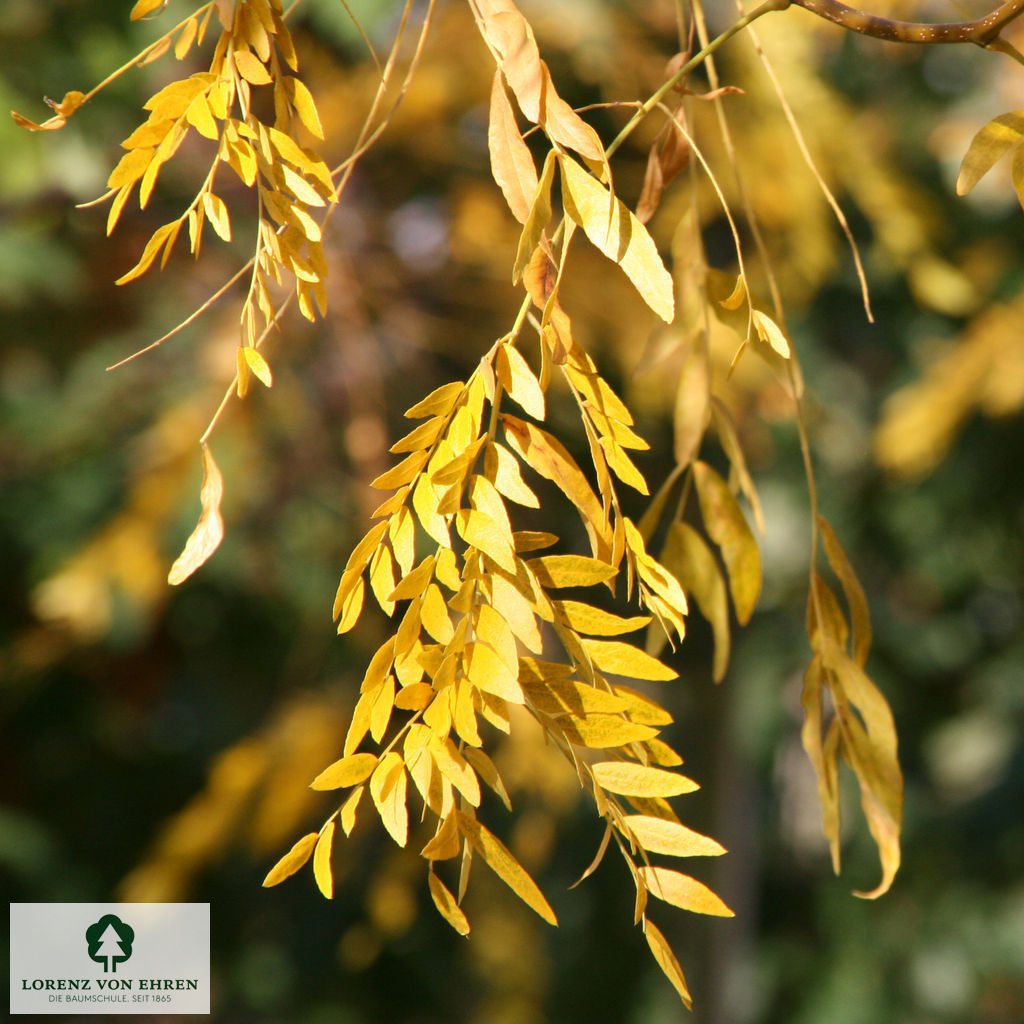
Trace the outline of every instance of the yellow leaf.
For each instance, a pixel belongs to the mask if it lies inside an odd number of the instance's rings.
[[[544,531],[515,531],[513,537],[517,553],[546,549],[558,543],[559,537],[552,533]]]
[[[338,621],[337,632],[342,634],[352,629],[358,620],[362,610],[365,593],[365,584],[360,574],[356,575],[351,586],[345,588],[343,593],[340,587],[335,603],[335,617]]]
[[[302,868],[312,854],[318,839],[318,833],[312,832],[299,839],[291,848],[274,866],[268,873],[262,883],[263,887],[272,887],[294,874]]]
[[[249,188],[253,185],[256,179],[258,168],[255,152],[250,144],[243,139],[227,142],[226,158],[229,165]]]
[[[622,747],[652,739],[657,733],[655,728],[628,721],[619,714],[593,713],[583,718],[575,717],[560,719],[554,724],[561,729],[569,741],[593,749],[608,749]]]
[[[437,510],[437,497],[429,480],[426,476],[421,476],[417,481],[413,491],[412,503],[418,519],[422,527],[427,534],[445,548],[451,549],[451,540],[445,518]]]
[[[599,438],[600,445],[609,466],[620,480],[645,495],[649,495],[649,489],[642,475],[627,455],[622,447],[616,443],[612,437],[604,436]]]
[[[650,616],[643,616],[624,618],[581,602],[567,600],[554,602],[555,608],[571,628],[585,634],[601,636],[614,636],[636,631],[646,626],[650,621]]]
[[[140,20],[166,6],[167,0],[137,0],[132,9],[129,16],[131,21]]]
[[[525,700],[523,692],[514,674],[494,650],[484,643],[473,642],[466,645],[464,660],[465,664],[464,673],[476,688],[516,704],[523,704]]]
[[[339,813],[339,818],[344,832],[346,836],[350,836],[355,826],[357,809],[363,793],[366,787],[361,785],[352,791],[342,806]]]
[[[191,102],[186,111],[186,120],[203,136],[208,139],[215,140],[219,137],[218,129],[205,94],[199,93]]]
[[[396,695],[394,705],[396,709],[411,711],[421,710],[427,707],[432,700],[435,694],[434,688],[427,682],[417,682],[403,687]]]
[[[710,549],[698,533],[688,523],[676,522],[669,527],[662,559],[665,567],[677,577],[683,588],[695,598],[702,614],[712,627],[714,638],[713,678],[718,683],[724,676],[730,656],[730,630],[727,592],[720,568]]]
[[[141,177],[149,165],[155,152],[155,146],[137,148],[133,148],[126,152],[109,176],[107,182],[108,188],[120,188],[133,183]]]
[[[371,795],[385,828],[399,846],[405,847],[408,836],[408,815],[406,803],[407,784],[405,766],[399,753],[392,751],[384,755],[371,777],[369,786]]]
[[[428,882],[431,895],[436,908],[449,924],[455,929],[457,933],[464,936],[469,934],[470,928],[468,920],[452,894],[444,885],[432,870],[428,875]]]
[[[449,814],[440,821],[435,835],[431,838],[421,851],[420,855],[429,860],[443,860],[452,858],[458,855],[461,845],[461,841],[458,829],[458,824],[454,814]]]
[[[673,905],[692,912],[724,917],[731,917],[735,916],[719,897],[704,885],[691,877],[670,869],[658,867],[641,867],[639,871],[643,880],[653,895]]]
[[[608,641],[583,638],[581,643],[595,666],[605,672],[637,679],[656,680],[666,681],[677,678],[678,673],[660,661],[633,645],[620,641]]]
[[[528,560],[527,564],[542,585],[554,588],[595,585],[610,579],[618,573],[615,567],[597,559],[579,555],[547,555]]]
[[[674,317],[674,288],[671,276],[665,268],[654,242],[644,225],[605,187],[569,157],[559,159],[563,185],[563,200],[567,215],[584,230],[591,242],[610,259],[620,265],[651,309],[670,324]]]
[[[499,492],[505,497],[526,507],[539,508],[540,502],[536,495],[522,479],[519,462],[505,447],[496,442],[488,442],[485,454],[485,471]],[[516,551],[523,550],[516,541]]]
[[[687,1009],[692,1009],[692,999],[682,969],[663,934],[649,920],[644,922],[644,933],[653,956],[661,969],[676,990]]]
[[[956,183],[957,194],[963,196],[970,192],[978,182],[1004,154],[1019,143],[1024,135],[1024,111],[1014,111],[1000,116],[987,123],[974,137],[963,159]]]
[[[371,481],[371,487],[382,490],[398,487],[409,483],[414,479],[428,459],[429,452],[421,450],[414,452],[395,466]]]
[[[491,600],[495,609],[508,623],[513,633],[529,650],[539,653],[543,646],[543,641],[537,626],[536,615],[527,598],[523,596],[517,588],[500,576],[495,575],[491,579]]]
[[[480,777],[498,796],[508,810],[512,810],[511,800],[502,780],[493,762],[488,755],[481,750],[474,747],[468,747],[463,750],[464,756],[475,769]]]
[[[720,305],[729,310],[738,310],[747,297],[746,281],[742,273],[737,276],[736,282],[729,296],[724,299],[720,300]]]
[[[437,415],[446,416],[454,407],[456,402],[466,388],[464,382],[454,381],[441,386],[433,391],[425,398],[411,407],[404,413],[404,417],[414,419]]]
[[[819,524],[826,554],[833,570],[840,581],[850,610],[852,630],[854,658],[859,666],[864,667],[870,650],[872,633],[868,604],[862,587],[833,529],[823,517],[819,517]]]
[[[624,796],[655,797],[670,797],[696,791],[700,786],[687,777],[649,766],[622,761],[606,761],[591,765],[595,780],[604,789]]]
[[[324,827],[317,839],[313,855],[313,870],[316,883],[323,896],[328,899],[332,899],[334,882],[331,865],[331,858],[333,839],[336,828],[336,821],[332,818]]]
[[[314,207],[320,207],[325,205],[325,201],[317,189],[307,181],[305,177],[286,164],[278,162],[274,167],[275,177],[301,202]]]
[[[424,592],[420,613],[423,626],[433,639],[442,644],[446,644],[452,639],[454,632],[444,599],[437,584],[431,583]]]
[[[390,447],[389,451],[394,454],[421,450],[430,447],[437,438],[446,425],[446,416],[435,416],[422,423]]]
[[[555,88],[547,63],[541,60],[540,65],[542,81],[542,112],[541,123],[545,131],[551,139],[593,161],[601,162],[605,160],[604,148],[596,131],[579,116],[573,108],[560,97]]]
[[[515,556],[511,541],[511,531],[506,535],[496,522],[487,514],[473,509],[460,509],[456,516],[456,528],[459,535],[468,544],[487,555],[508,572],[515,572]]]
[[[692,465],[704,524],[709,535],[719,546],[728,574],[731,593],[738,621],[742,624],[746,624],[754,610],[761,588],[761,559],[757,542],[735,497],[724,480],[708,465],[699,461]]]
[[[204,192],[203,197],[203,207],[208,219],[221,239],[225,241],[231,241],[231,229],[229,215],[226,205],[222,199],[211,192]],[[251,367],[255,373],[255,368]]]
[[[481,855],[490,868],[530,907],[549,924],[557,925],[557,919],[553,911],[534,881],[502,843],[479,822],[462,812],[456,812],[459,829],[469,842]]]
[[[519,660],[515,638],[509,624],[501,613],[489,604],[477,604],[473,610],[473,629],[477,639],[486,643],[492,648],[512,674],[517,676],[519,669]]]
[[[673,413],[673,449],[677,465],[688,466],[697,456],[708,425],[711,405],[709,352],[706,339],[703,334],[690,345],[679,376]]]
[[[468,495],[472,508],[486,514],[497,526],[508,546],[512,548],[514,543],[513,534],[504,501],[492,482],[484,476],[475,473],[469,478]],[[514,566],[506,570],[514,572]]]
[[[545,402],[544,393],[535,375],[518,349],[511,345],[503,344],[497,348],[497,370],[499,379],[507,393],[530,415],[539,420],[543,420],[545,416]]]
[[[137,264],[132,269],[115,281],[115,285],[123,285],[145,273],[153,263],[161,248],[171,235],[180,225],[181,221],[172,221],[157,229],[147,243]]]
[[[174,52],[176,59],[183,60],[196,39],[198,31],[199,23],[197,18],[191,18],[185,24],[180,33],[178,38],[175,43]]]
[[[306,85],[299,79],[295,77],[288,77],[285,81],[294,107],[306,129],[318,139],[322,140],[324,136],[324,131],[311,93]]]
[[[242,346],[242,352],[249,369],[258,380],[265,386],[269,388],[273,383],[271,370],[266,360],[258,350],[251,346]]]
[[[678,823],[644,815],[628,815],[623,818],[623,822],[643,849],[649,853],[663,854],[680,857],[703,856],[717,856],[728,852],[718,842]]]
[[[527,219],[519,239],[513,273],[513,285],[519,281],[527,267],[543,236],[544,230],[552,217],[551,192],[556,161],[556,153],[554,149],[548,152],[543,165],[541,176],[534,194]]]
[[[516,123],[515,116],[505,91],[501,71],[496,69],[492,85],[488,134],[488,142],[492,175],[502,191],[512,213],[520,223],[526,223],[530,213],[533,197],[537,189],[538,181],[533,159]]]
[[[494,56],[525,116],[535,124],[540,123],[542,94],[541,60],[532,29],[512,0],[470,0],[479,28]]]
[[[106,234],[109,236],[114,229],[126,202],[131,192],[132,188],[132,184],[126,184],[121,187],[114,199],[109,210],[106,226]]]
[[[357,753],[336,761],[321,772],[309,786],[315,790],[330,790],[350,787],[363,782],[370,777],[378,762],[377,756],[369,753]]]
[[[206,443],[202,444],[203,480],[200,496],[202,509],[198,523],[181,553],[172,565],[168,575],[168,584],[179,585],[206,562],[218,547],[223,537],[224,529],[220,506],[223,495],[223,478]]]
[[[233,55],[234,64],[239,74],[252,85],[263,85],[268,84],[272,81],[272,77],[262,62],[249,50],[236,50]]]
[[[432,736],[429,746],[429,752],[442,773],[472,806],[479,806],[481,795],[478,780],[475,773],[466,760],[459,752],[451,738],[447,737],[442,740]]]
[[[555,483],[577,507],[588,533],[593,553],[600,558],[610,556],[611,546],[603,508],[583,473],[563,445],[554,437],[535,425],[509,415],[503,415],[502,420],[509,445],[523,461],[541,475]]]
[[[784,334],[777,324],[764,313],[758,310],[752,310],[752,318],[758,336],[783,358],[788,359],[790,355],[790,346]]]
[[[625,701],[627,705],[627,710],[630,720],[643,724],[656,726],[670,724],[673,720],[671,714],[649,696],[625,685],[615,684],[612,688],[614,693]],[[672,764],[680,764],[682,760],[676,760]]]
[[[628,702],[621,697],[575,679],[559,677],[557,673],[564,670],[570,670],[569,666],[553,665],[528,658],[523,658],[520,681],[533,707],[554,718],[569,717],[580,722],[596,715],[620,715],[628,709]],[[549,671],[553,667],[556,673]]]

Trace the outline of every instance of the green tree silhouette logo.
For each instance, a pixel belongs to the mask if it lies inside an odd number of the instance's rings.
[[[86,929],[85,935],[88,945],[88,952],[91,959],[104,965],[104,972],[116,972],[117,964],[126,961],[132,954],[132,945],[135,933],[133,929],[114,915],[108,913]]]

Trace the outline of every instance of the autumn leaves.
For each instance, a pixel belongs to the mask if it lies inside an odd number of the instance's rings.
[[[713,677],[721,681],[729,661],[731,618],[746,624],[761,592],[761,556],[740,495],[759,521],[759,507],[732,418],[716,389],[708,341],[721,308],[747,311],[747,341],[775,366],[794,366],[782,320],[755,307],[742,271],[730,296],[712,305],[697,206],[678,225],[676,264],[670,274],[646,225],[663,187],[686,164],[680,109],[668,112],[669,139],[655,142],[640,218],[617,196],[607,156],[674,83],[655,92],[607,150],[592,127],[560,97],[529,25],[512,0],[468,0],[495,69],[489,100],[488,151],[494,179],[521,231],[509,276],[525,293],[513,325],[487,350],[468,379],[445,384],[405,412],[413,427],[390,447],[397,462],[372,483],[387,494],[345,565],[333,606],[339,634],[354,630],[372,600],[394,623],[366,666],[340,756],[311,782],[314,789],[336,794],[336,806],[320,829],[300,838],[267,875],[264,885],[275,885],[309,863],[322,894],[334,895],[333,844],[371,813],[400,847],[419,844],[432,903],[459,935],[471,931],[463,905],[474,861],[482,861],[546,922],[556,917],[534,879],[478,817],[490,794],[511,809],[511,799],[488,747],[515,728],[539,728],[592,797],[605,833],[585,878],[615,843],[636,885],[635,913],[656,960],[688,1005],[686,980],[664,937],[646,916],[650,897],[697,914],[732,915],[720,898],[692,876],[657,860],[722,855],[719,843],[682,825],[668,800],[698,788],[675,770],[683,761],[660,735],[672,717],[654,698],[626,682],[671,682],[677,674],[660,653],[684,640],[691,604],[711,623],[715,647]],[[258,346],[284,305],[277,288],[287,283],[302,315],[311,320],[327,309],[322,219],[344,184],[302,140],[324,136],[313,100],[301,78],[280,0],[214,0],[181,22],[144,53],[147,61],[170,49],[180,61],[202,43],[215,16],[221,28],[208,69],[169,83],[146,102],[147,120],[122,143],[125,153],[108,179],[109,234],[134,194],[145,208],[162,170],[191,133],[213,144],[215,158],[189,209],[154,232],[123,284],[164,263],[187,228],[190,251],[198,257],[206,227],[230,242],[233,223],[216,176],[226,167],[258,198],[256,245],[243,309],[234,391],[244,397],[252,377],[269,387],[272,373]],[[838,866],[838,759],[843,756],[859,780],[865,814],[882,856],[884,892],[898,867],[902,793],[891,713],[864,670],[870,639],[866,602],[838,541],[824,522],[819,533],[847,608],[814,570],[807,623],[814,657],[805,679],[803,740],[818,776],[827,834]],[[563,273],[577,233],[620,269],[653,312],[675,330],[686,355],[676,410],[675,467],[637,523],[623,512],[620,489],[650,495],[637,455],[648,449],[629,409],[579,342],[560,297]],[[170,573],[179,584],[210,556],[224,533],[219,508],[224,482],[204,441],[201,521]],[[961,182],[968,187],[1021,136],[1016,114],[990,124],[976,142]],[[541,506],[540,492],[558,496],[580,518],[586,553],[573,552],[529,518]],[[571,402],[579,418],[582,456],[574,456],[547,419],[552,400]],[[725,477],[698,456],[707,430],[714,429],[728,464]],[[56,117],[38,128],[57,128],[88,97],[75,92],[54,106]],[[548,148],[538,171],[520,120]],[[160,0],[138,0],[133,19],[159,13]],[[688,61],[695,67],[753,13]],[[608,609],[609,596],[636,601],[629,615]],[[266,89],[267,114],[257,115],[252,102],[255,89]],[[563,216],[554,224],[557,190]]]
[[[229,208],[215,189],[218,170],[225,164],[246,187],[257,189],[259,219],[251,281],[241,314],[242,342],[238,350],[236,388],[243,397],[253,377],[269,388],[273,376],[257,345],[278,314],[272,288],[292,280],[300,313],[311,321],[327,309],[326,270],[318,212],[336,197],[331,173],[318,154],[298,141],[300,129],[321,140],[324,134],[310,91],[296,74],[297,59],[279,0],[249,0],[245,4],[209,3],[164,36],[164,42],[179,61],[202,42],[215,12],[222,28],[208,70],[167,84],[144,104],[149,118],[121,144],[126,152],[109,177],[107,197],[113,197],[107,221],[107,234],[113,231],[132,192],[137,188],[140,208],[147,205],[161,170],[192,132],[216,144],[216,154],[201,188],[185,213],[155,230],[135,266],[117,280],[122,285],[142,275],[159,259],[164,267],[183,229],[187,226],[190,253],[198,257],[207,224],[224,242],[233,239]],[[268,124],[253,111],[252,92],[260,86],[272,87],[274,121]],[[132,17],[147,15],[152,4],[138,4]]]

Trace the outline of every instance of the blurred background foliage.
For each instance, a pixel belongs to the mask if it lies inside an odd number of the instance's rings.
[[[238,312],[227,300],[170,343],[110,374],[104,368],[159,337],[231,275],[245,251],[242,189],[231,196],[236,243],[208,245],[198,266],[185,257],[123,290],[112,285],[165,214],[180,208],[205,153],[184,151],[163,175],[152,206],[104,238],[104,213],[74,206],[97,196],[142,103],[174,71],[159,63],[126,76],[53,135],[29,135],[0,120],[0,792],[0,877],[12,901],[196,899],[213,903],[215,1021],[663,1024],[683,1014],[630,920],[631,888],[613,861],[569,894],[601,836],[563,763],[523,731],[498,756],[518,811],[504,835],[544,888],[563,924],[555,933],[479,872],[469,894],[470,942],[459,940],[429,907],[419,861],[367,826],[336,852],[336,900],[322,901],[308,872],[269,892],[258,887],[267,867],[328,805],[306,785],[336,755],[366,660],[385,634],[379,621],[337,639],[328,614],[341,566],[378,498],[366,484],[386,467],[403,408],[470,367],[508,324],[518,301],[507,280],[518,232],[487,172],[488,62],[465,4],[442,4],[422,68],[390,131],[361,164],[325,239],[332,270],[329,317],[314,327],[293,317],[269,347],[276,387],[232,406],[212,442],[227,483],[225,545],[199,574],[173,593],[164,578],[198,514],[198,438],[232,374]],[[766,591],[721,688],[710,684],[711,633],[696,616],[677,662],[684,678],[658,693],[677,718],[669,736],[704,789],[680,802],[685,821],[718,837],[732,852],[702,874],[739,914],[734,921],[658,915],[694,987],[700,1024],[1013,1024],[1024,1019],[1024,472],[1024,221],[1005,168],[997,168],[966,201],[951,186],[971,135],[993,116],[1024,106],[1024,69],[974,48],[907,48],[851,36],[795,10],[760,21],[758,32],[825,176],[838,194],[865,256],[877,323],[866,322],[849,253],[805,166],[751,46],[742,38],[721,55],[722,79],[747,91],[727,99],[749,197],[762,218],[811,394],[812,429],[825,506],[867,587],[878,634],[870,668],[896,711],[907,790],[904,867],[891,894],[873,904],[849,896],[876,881],[873,846],[859,825],[846,836],[844,876],[831,876],[811,774],[799,744],[807,511],[796,433],[780,389],[748,358],[730,389],[765,508]],[[677,46],[671,0],[523,2],[563,95],[579,106],[647,96]],[[91,86],[152,38],[163,23],[128,25],[128,3],[9,0],[0,7],[0,105],[38,118],[43,96]],[[654,450],[639,462],[654,487],[671,467],[672,366],[630,286],[579,246],[563,298],[581,339],[637,411]],[[345,157],[376,83],[363,43],[337,0],[306,0],[294,21],[301,61],[327,129],[329,164]],[[352,5],[378,50],[388,52],[396,5],[363,0]],[[616,191],[635,201],[647,156],[642,138],[616,157]],[[876,12],[950,20],[979,13],[950,4],[878,3]],[[712,260],[729,271],[726,223],[709,199],[703,228]],[[671,192],[651,227],[667,248],[685,197]],[[590,115],[604,138],[628,113],[604,108]],[[573,419],[553,401],[551,413],[563,438]],[[708,17],[724,28],[733,9],[716,3]],[[711,105],[697,128],[710,138]]]

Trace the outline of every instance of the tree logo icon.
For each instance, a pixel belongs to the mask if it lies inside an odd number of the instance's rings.
[[[133,929],[114,915],[108,913],[86,929],[85,936],[88,946],[88,953],[91,960],[104,964],[104,972],[116,973],[117,964],[127,961],[132,954],[132,945],[135,934]]]

